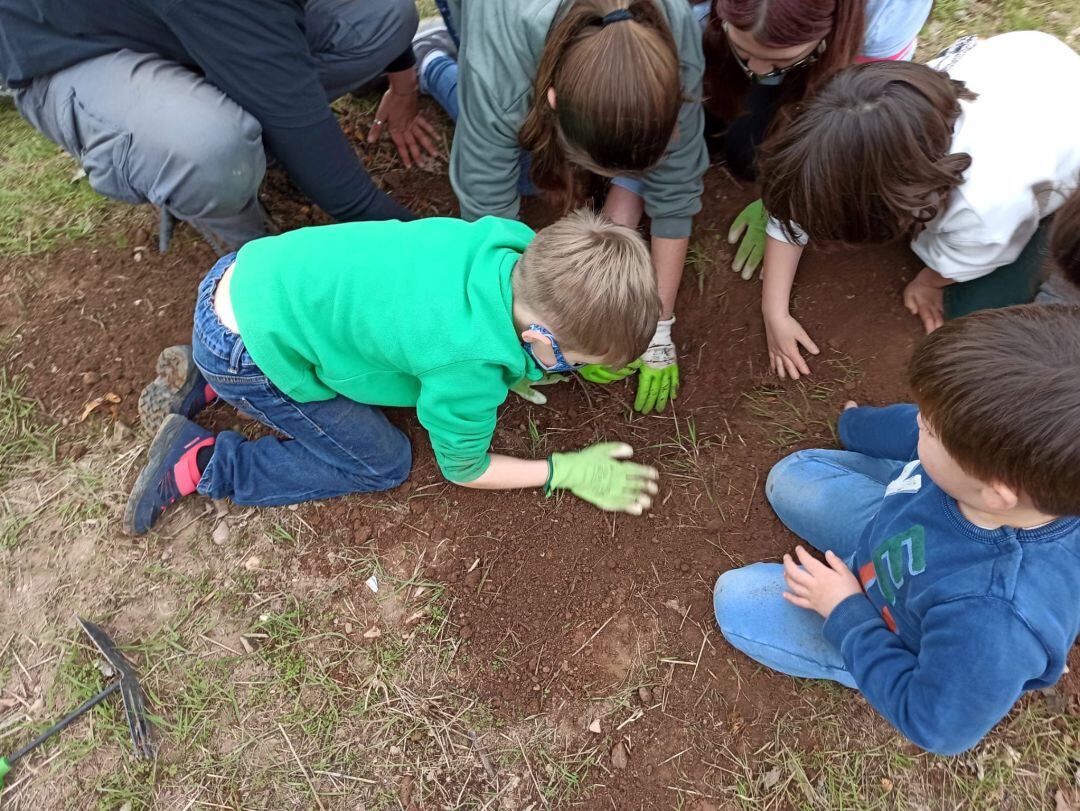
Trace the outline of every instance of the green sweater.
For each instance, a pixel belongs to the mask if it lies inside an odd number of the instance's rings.
[[[520,173],[518,132],[525,119],[532,97],[532,85],[549,28],[562,4],[561,0],[449,0],[450,15],[461,40],[458,83],[460,115],[455,127],[450,166],[451,181],[465,219],[474,219],[487,215],[516,218],[521,204],[516,184]],[[667,17],[679,54],[682,86],[685,99],[679,115],[676,136],[663,160],[644,176],[644,202],[654,236],[680,238],[690,236],[693,216],[700,210],[704,173],[709,163],[703,134],[702,81],[704,66],[700,28],[688,0],[654,0]]]
[[[512,317],[511,273],[535,233],[522,223],[489,217],[470,224],[453,219],[433,218],[409,222],[361,222],[307,228],[249,242],[239,251],[230,290],[236,320],[249,354],[276,387],[298,402],[324,401],[339,395],[370,405],[413,407],[428,433],[443,475],[454,482],[469,482],[485,472],[498,410],[512,385],[524,378],[539,379],[540,371],[523,351]]]

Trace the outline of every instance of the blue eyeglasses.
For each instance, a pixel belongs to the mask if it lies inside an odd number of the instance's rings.
[[[544,364],[534,353],[531,344],[527,342],[522,343],[524,350],[540,368],[547,372],[558,373],[576,372],[585,364],[573,364],[566,360],[553,334],[546,327],[536,324],[530,324],[530,330],[538,333],[548,340],[555,356],[555,363],[551,365]]]

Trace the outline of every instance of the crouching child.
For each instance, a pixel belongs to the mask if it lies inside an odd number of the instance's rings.
[[[982,312],[946,323],[925,340],[909,365],[916,404],[876,408],[848,406],[838,421],[843,450],[802,450],[779,462],[770,473],[765,491],[777,515],[790,530],[825,555],[823,563],[800,546],[780,563],[758,563],[721,574],[714,589],[714,608],[721,631],[733,646],[773,669],[799,677],[829,679],[861,691],[874,708],[915,744],[939,754],[954,754],[974,746],[1009,711],[1024,692],[1053,684],[1061,676],[1080,624],[1080,433],[1080,307],[1027,305]]]
[[[410,443],[380,409],[384,406],[415,407],[445,478],[466,487],[566,489],[603,509],[639,514],[650,506],[657,473],[653,468],[626,461],[633,451],[621,443],[605,443],[543,459],[520,459],[489,452],[498,410],[512,387],[592,362],[621,367],[641,354],[653,333],[660,307],[649,250],[637,232],[588,213],[577,211],[536,234],[520,222],[488,217],[472,223],[438,217],[416,221],[352,223],[304,229],[251,242],[218,262],[199,286],[192,347],[170,347],[159,358],[158,375],[139,399],[144,424],[156,434],[127,506],[124,525],[132,533],[146,533],[173,502],[193,493],[246,505],[281,505],[396,487],[407,478],[411,465]],[[280,434],[252,440],[234,430],[213,434],[191,420],[217,396]]]

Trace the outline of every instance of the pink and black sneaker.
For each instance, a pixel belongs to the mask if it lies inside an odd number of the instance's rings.
[[[200,426],[177,414],[168,414],[164,419],[150,447],[147,465],[141,472],[132,490],[125,511],[124,526],[127,533],[139,535],[148,532],[166,509],[184,496],[194,493],[213,450],[214,436]]]
[[[187,345],[177,345],[165,349],[160,353],[156,363],[157,376],[141,393],[138,406],[142,424],[148,432],[156,432],[168,414],[176,414],[191,419],[217,398],[217,394],[207,382],[193,360],[191,347]]]

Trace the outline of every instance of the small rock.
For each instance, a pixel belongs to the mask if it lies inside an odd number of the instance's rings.
[[[366,525],[362,525],[355,530],[354,535],[354,543],[361,544],[366,542],[372,537],[372,528]]]
[[[482,571],[478,568],[466,574],[463,580],[464,586],[469,589],[475,589],[480,585],[482,577]]]
[[[610,755],[612,767],[616,769],[625,769],[629,761],[629,753],[624,742],[621,741],[612,748]]]
[[[381,637],[381,630],[377,626],[373,626],[363,633],[363,638],[368,639],[373,639]]]
[[[134,437],[134,432],[132,428],[122,421],[118,420],[113,424],[113,439],[116,444],[125,444],[130,442]]]
[[[651,706],[654,701],[654,695],[652,689],[646,685],[638,688],[638,697],[642,704],[646,706]]]
[[[251,571],[255,571],[261,567],[261,561],[259,557],[255,556],[250,556],[244,565],[247,570]]]
[[[230,532],[227,522],[224,520],[219,521],[212,534],[212,540],[214,544],[220,546],[224,544],[229,540]]]
[[[460,630],[459,635],[462,640],[467,640],[473,637],[474,631],[471,625],[464,625]]]
[[[601,735],[602,731],[600,719],[595,719],[588,725],[588,730],[592,733]]]
[[[92,371],[86,371],[81,376],[82,386],[89,387],[95,385],[100,381],[101,376],[98,372]]]

